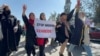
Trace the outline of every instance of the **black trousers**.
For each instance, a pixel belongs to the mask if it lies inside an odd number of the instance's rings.
[[[35,47],[33,46],[26,45],[25,47],[27,55],[27,56],[31,56],[32,53],[33,55],[34,56],[35,56],[36,52],[35,54]]]
[[[39,46],[39,56],[45,56],[44,49],[45,49],[45,45],[41,46]]]
[[[19,46],[20,38],[21,35],[16,35],[16,46],[18,47]]]

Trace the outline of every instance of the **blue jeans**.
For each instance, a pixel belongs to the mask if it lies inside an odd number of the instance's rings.
[[[92,52],[90,47],[86,45],[82,45],[82,46],[86,52],[87,52],[88,56],[92,56]]]
[[[88,56],[92,56],[91,48],[89,46],[85,45],[79,46],[71,44],[68,50],[70,52],[72,52],[73,56],[82,56],[82,54],[81,54],[84,49],[86,51]]]

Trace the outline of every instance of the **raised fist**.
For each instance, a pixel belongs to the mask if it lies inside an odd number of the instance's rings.
[[[25,12],[27,8],[27,6],[25,5],[23,5],[23,11]]]
[[[76,4],[75,8],[79,9],[81,4],[80,1],[81,0],[77,0],[77,4]]]
[[[80,6],[80,0],[77,0],[77,6]]]

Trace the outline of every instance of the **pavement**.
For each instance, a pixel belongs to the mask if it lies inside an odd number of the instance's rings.
[[[59,52],[60,46],[56,44],[55,44],[52,46],[50,46],[50,40],[49,42],[46,46],[45,50],[46,56],[59,56]],[[10,56],[27,56],[24,48],[25,44],[25,37],[21,37],[21,39],[19,47],[17,52],[13,52]],[[97,41],[92,41],[90,45],[90,46],[92,50],[93,56],[100,56],[100,41],[96,42]],[[67,52],[67,48],[64,53],[65,56],[68,56]],[[36,51],[37,55],[35,56],[38,56],[39,52],[39,50],[37,48]],[[86,56],[86,52],[85,54],[84,52],[82,56]]]

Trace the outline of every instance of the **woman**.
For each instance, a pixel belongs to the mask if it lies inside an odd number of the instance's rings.
[[[27,8],[26,7],[24,4],[23,8],[23,12],[22,17],[24,22],[26,26],[26,43],[25,47],[27,54],[27,56],[31,56],[31,52],[33,55],[34,56],[35,56],[35,49],[34,45],[36,44],[36,36],[34,28],[34,21],[35,17],[34,13],[30,13],[29,16],[29,21],[25,13]]]
[[[70,30],[68,22],[66,21],[67,17],[67,14],[66,13],[62,13],[60,16],[60,22],[58,22],[56,28],[57,32],[57,36],[56,40],[60,41],[58,42],[61,43],[61,48],[60,49],[59,56],[64,56],[63,53],[66,46],[69,38],[70,36]]]
[[[4,5],[3,10],[2,16],[0,16],[1,20],[2,30],[3,38],[1,42],[0,51],[0,56],[9,56],[12,51],[16,51],[16,47],[15,38],[14,30],[13,30],[16,24],[16,20],[17,20],[12,14],[11,16],[11,11],[8,5]],[[13,16],[13,17],[12,18],[12,16]]]
[[[87,20],[86,16],[84,12],[79,12],[79,17],[82,21],[84,25],[83,29],[81,30],[83,31],[82,34],[83,38],[82,42],[83,42],[82,46],[85,51],[86,51],[88,56],[93,56],[92,53],[91,49],[89,45],[90,43],[90,39],[89,32],[90,22],[86,22]]]
[[[17,24],[15,28],[16,32],[15,30],[16,42],[16,44],[17,48],[18,48],[20,40],[20,39],[22,32],[22,28],[20,24],[20,20],[17,20]]]
[[[45,56],[44,50],[45,48],[45,44],[47,43],[48,39],[46,38],[37,38],[37,43],[39,47],[39,52],[40,50],[39,55],[40,56]],[[46,14],[42,13],[40,15],[40,20],[46,20],[45,15]]]
[[[88,56],[92,56],[91,50],[89,46],[89,41],[90,43],[89,38],[88,30],[87,25],[88,24],[84,24],[86,23],[85,20],[85,14],[83,12],[79,12],[80,6],[80,0],[77,0],[77,4],[75,10],[75,21],[74,19],[75,23],[74,26],[75,24],[75,26],[72,32],[72,35],[70,41],[70,46],[68,51],[71,52],[72,52],[73,56],[81,56],[82,54],[83,49],[87,52]],[[88,21],[88,23],[89,23],[89,22]]]

